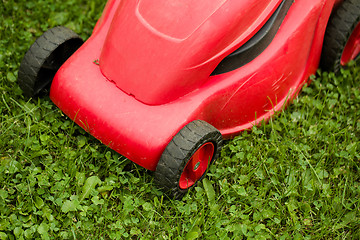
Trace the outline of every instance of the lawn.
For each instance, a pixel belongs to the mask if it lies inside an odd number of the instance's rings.
[[[81,35],[85,40],[89,35],[106,1],[63,0],[31,1],[0,0],[0,39],[0,239],[235,239],[360,239],[360,231],[360,65],[353,64],[336,77],[333,73],[319,73],[286,110],[280,112],[266,124],[254,128],[227,142],[218,161],[211,167],[207,178],[203,181],[180,201],[171,200],[163,196],[153,183],[152,173],[136,165],[103,145],[67,118],[47,97],[29,100],[24,98],[16,82],[18,67],[23,56],[33,41],[49,28],[59,25],[65,25]]]

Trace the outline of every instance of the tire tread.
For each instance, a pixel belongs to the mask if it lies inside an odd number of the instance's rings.
[[[31,46],[24,56],[19,68],[18,75],[18,83],[20,87],[23,91],[23,94],[28,97],[33,97],[38,94],[41,89],[36,89],[36,84],[38,80],[38,76],[41,69],[44,64],[54,51],[62,44],[71,39],[78,39],[82,44],[82,39],[75,33],[71,30],[62,26],[58,26],[47,31],[36,40]]]
[[[322,69],[326,71],[332,71],[336,73],[340,71],[341,65],[341,58],[343,51],[352,32],[360,21],[360,0],[345,0],[335,11],[330,18],[325,34],[321,60],[320,64]]]
[[[215,153],[212,162],[218,158],[222,145],[222,135],[217,129],[204,121],[200,120],[196,120],[191,122],[182,128],[173,138],[165,149],[160,159],[155,172],[155,183],[169,196],[176,199],[182,198],[184,194],[189,190],[187,189],[179,189],[179,180],[183,170],[187,162],[196,149],[206,142],[203,141],[210,137],[215,146]]]

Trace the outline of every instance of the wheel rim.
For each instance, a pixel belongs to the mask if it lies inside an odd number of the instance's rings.
[[[179,187],[182,189],[186,189],[194,185],[205,173],[207,169],[214,154],[214,150],[215,148],[213,143],[208,142],[204,144],[199,148],[197,150],[192,156],[186,165],[180,178],[179,183]]]
[[[352,33],[345,47],[341,57],[341,65],[344,66],[352,60],[354,60],[359,56],[360,52],[360,23],[358,23],[356,27]]]

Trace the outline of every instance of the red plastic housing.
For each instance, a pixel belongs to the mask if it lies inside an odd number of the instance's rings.
[[[295,96],[311,74],[315,73],[319,62],[323,38],[328,19],[335,4],[335,0],[297,0],[291,6],[275,37],[267,48],[251,62],[235,70],[222,74],[210,75],[222,59],[237,49],[258,32],[280,4],[281,0],[242,0],[176,0],[172,1],[160,0],[156,1],[146,0],[132,1],[110,0],[107,5],[90,38],[58,71],[52,83],[50,95],[53,102],[67,115],[88,132],[113,149],[138,164],[150,170],[154,170],[163,151],[172,138],[186,124],[197,119],[204,120],[220,130],[224,137],[228,138],[269,118]],[[93,63],[99,59],[100,65]]]
[[[254,35],[277,8],[281,0],[264,1],[260,0],[235,1],[217,0],[174,0],[170,1],[164,0],[142,0],[140,1],[123,1],[115,13],[100,56],[100,66],[103,74],[125,92],[132,95],[138,100],[150,105],[164,104],[174,100],[198,88],[207,81],[209,76],[222,59],[227,55],[237,46],[241,45]]]

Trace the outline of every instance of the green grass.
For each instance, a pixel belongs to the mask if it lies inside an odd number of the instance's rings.
[[[163,197],[153,184],[152,174],[104,146],[67,118],[51,102],[49,98],[29,100],[25,99],[16,83],[17,70],[22,57],[33,41],[47,29],[57,25],[66,25],[87,39],[105,1],[23,1],[2,0],[0,11],[0,143],[0,239],[192,239],[360,239],[360,179],[359,175],[360,155],[360,66],[353,65],[336,77],[332,74],[322,74],[313,81],[288,108],[266,124],[247,132],[226,143],[219,161],[211,168],[207,178],[180,201],[172,201]]]

